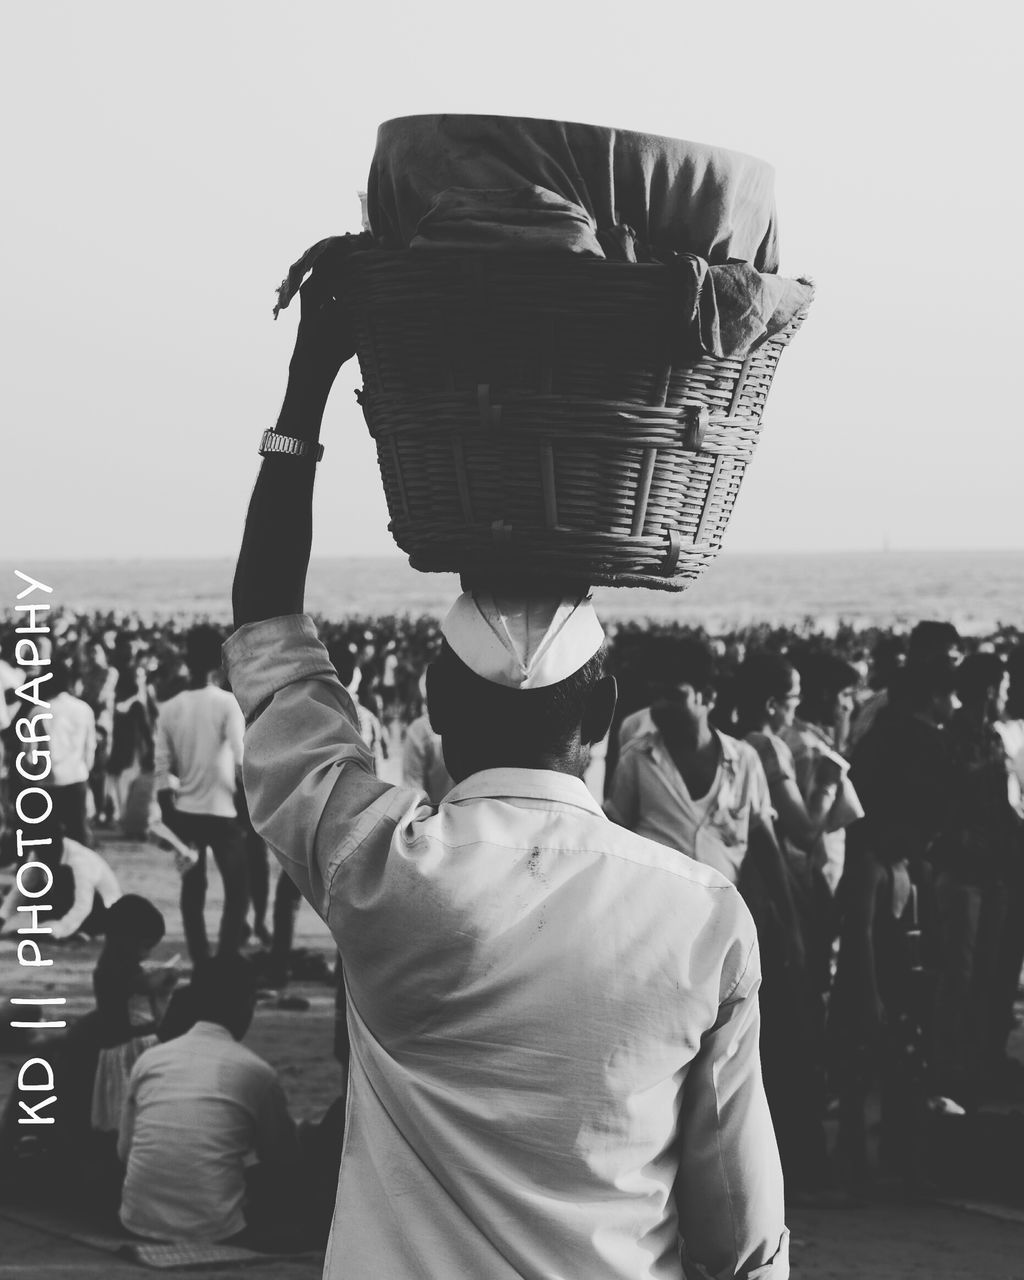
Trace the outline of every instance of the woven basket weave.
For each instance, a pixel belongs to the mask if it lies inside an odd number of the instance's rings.
[[[678,279],[669,265],[602,262],[586,258],[495,253],[468,255],[438,251],[369,251],[348,259],[343,295],[365,384],[358,396],[376,448],[395,540],[421,571],[455,571],[469,577],[503,575],[680,590],[700,574],[718,551],[747,465],[757,442],[764,405],[780,355],[804,315],[742,359],[701,358],[681,306]]]

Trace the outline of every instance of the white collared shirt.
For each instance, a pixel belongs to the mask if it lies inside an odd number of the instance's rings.
[[[55,939],[70,937],[84,923],[94,908],[96,894],[108,908],[122,896],[115,874],[103,858],[85,846],[64,836],[61,864],[70,868],[73,876],[74,894],[72,905],[62,918],[48,922]],[[18,913],[18,907],[33,901],[14,883],[0,909],[0,933],[15,933],[24,924],[24,917]]]
[[[788,1276],[780,1165],[760,1076],[757,998],[759,966],[753,923],[737,892],[717,873],[609,823],[579,778],[542,770],[494,769],[470,776],[435,809],[419,791],[390,786],[376,779],[351,706],[308,617],[290,616],[242,627],[224,646],[230,680],[248,721],[243,774],[253,823],[331,930],[344,960],[352,1052],[347,1125],[335,1221],[324,1274],[334,1280],[512,1280],[569,1277],[591,1280],[679,1280],[679,1236],[685,1238],[690,1276]]]
[[[87,781],[93,765],[96,751],[96,725],[94,712],[87,703],[67,692],[63,692],[53,697],[50,707],[52,718],[49,724],[52,786],[62,787]]]
[[[653,720],[641,721],[637,712],[637,727],[628,737],[614,775],[606,810],[613,820],[647,838],[677,850],[718,871],[736,885],[746,855],[751,817],[758,816],[770,822],[772,817],[770,793],[762,764],[754,747],[716,731],[721,753],[717,773],[705,797],[693,799]]]
[[[98,854],[68,837],[64,837],[62,863],[71,868],[74,879],[74,899],[71,907],[62,918],[52,923],[53,938],[71,937],[94,909],[95,896],[99,896],[104,906],[108,908],[122,896],[116,876],[105,860]]]
[[[296,1137],[281,1087],[271,1066],[236,1040],[224,1026],[202,1020],[184,1035],[146,1050],[132,1069],[119,1130],[118,1153],[127,1166],[120,1215],[122,1224],[135,1234],[153,1239],[216,1242],[226,1240],[244,1229],[245,1167],[253,1155],[266,1163],[286,1166],[296,1158]]]

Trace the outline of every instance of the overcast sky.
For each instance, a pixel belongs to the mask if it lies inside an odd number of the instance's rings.
[[[1024,547],[1019,369],[1024,272],[1018,243],[1024,223],[1020,139],[1024,7],[1008,1],[961,4],[892,0],[839,6],[811,0],[702,4],[380,2],[362,4],[201,0],[160,3],[38,2],[4,5],[4,158],[0,555],[11,558],[231,555],[236,549],[261,431],[275,422],[297,313],[270,319],[275,287],[291,261],[322,236],[359,229],[359,202],[380,121],[397,115],[445,111],[534,115],[651,131],[747,151],[775,164],[784,275],[812,274],[819,291],[809,319],[782,363],[726,545],[737,550]],[[317,496],[316,554],[386,553],[391,547],[372,445],[351,392],[360,382],[355,361],[342,370],[328,414]]]

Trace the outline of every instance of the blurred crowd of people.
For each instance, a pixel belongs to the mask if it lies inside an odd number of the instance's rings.
[[[586,778],[612,819],[719,870],[741,890],[757,922],[762,961],[762,1065],[791,1196],[826,1202],[887,1173],[917,1188],[927,1184],[925,1129],[931,1116],[965,1116],[992,1098],[1024,1099],[1024,1072],[1007,1052],[1024,953],[1024,646],[1015,631],[964,639],[950,623],[925,621],[905,631],[751,627],[716,637],[682,626],[632,623],[609,627],[609,662],[621,694],[615,724]],[[273,895],[268,852],[250,824],[240,785],[243,722],[220,672],[221,627],[57,613],[45,665],[28,665],[12,625],[0,633],[0,860],[12,865],[19,722],[37,709],[16,692],[35,676],[46,675],[52,843],[35,855],[49,867],[54,938],[82,932],[107,939],[96,973],[97,1016],[72,1034],[65,1067],[80,1083],[65,1096],[79,1110],[66,1132],[113,1131],[108,1156],[132,1166],[132,1134],[146,1133],[147,1115],[132,1113],[132,1133],[116,1135],[126,1105],[162,1105],[155,1081],[172,1078],[188,1059],[168,1049],[140,1074],[142,1052],[185,1036],[206,1036],[252,1098],[252,1134],[232,1138],[289,1153],[272,1161],[278,1172],[297,1157],[275,1084],[227,1044],[245,1035],[256,980],[231,967],[248,944],[261,944],[259,983],[281,988],[295,971],[296,888],[280,873]],[[339,677],[358,707],[360,729],[379,770],[441,802],[452,783],[425,710],[424,672],[442,644],[434,618],[317,620]],[[174,975],[147,973],[141,963],[165,928],[155,907],[122,890],[93,846],[118,832],[142,838],[159,820],[182,852],[181,912],[195,992],[166,1025]],[[243,1238],[238,1179],[210,1192],[217,1209],[187,1225],[198,1238]],[[159,1237],[137,1181],[161,1165],[139,1147],[125,1227]],[[224,911],[215,948],[207,938],[204,913],[209,855],[224,882]],[[20,895],[14,887],[0,906],[0,930],[15,931]],[[311,1140],[311,1149],[336,1151],[340,1112]],[[873,1100],[880,1100],[881,1148],[870,1143]],[[347,1047],[342,1017],[334,1050],[344,1065]],[[137,1019],[128,1009],[138,998],[147,1006]]]

